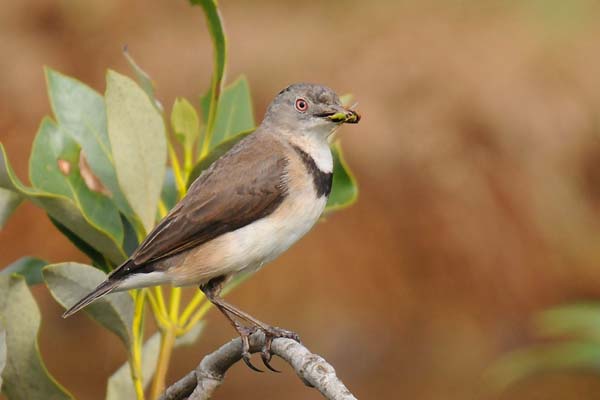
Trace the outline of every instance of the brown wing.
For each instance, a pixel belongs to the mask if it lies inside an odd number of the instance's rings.
[[[283,178],[287,163],[280,144],[261,135],[257,132],[244,139],[218,160],[192,183],[187,194],[155,228],[140,245],[131,258],[136,267],[147,264],[202,244],[220,235],[240,228],[273,212],[286,196],[286,186]]]

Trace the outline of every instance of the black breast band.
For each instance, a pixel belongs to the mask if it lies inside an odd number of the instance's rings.
[[[308,173],[312,176],[315,189],[318,197],[327,196],[330,194],[332,185],[333,173],[331,172],[324,172],[318,168],[313,158],[307,153],[299,147],[294,145],[293,147],[300,156],[306,168]]]

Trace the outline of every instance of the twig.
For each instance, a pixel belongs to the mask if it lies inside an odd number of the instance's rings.
[[[215,390],[223,382],[225,374],[230,367],[241,359],[242,346],[241,340],[237,338],[224,345],[214,352],[206,356],[195,369],[169,387],[159,400],[205,400],[210,398]],[[277,338],[272,342],[272,352],[286,361],[292,367],[303,382],[308,386],[319,390],[324,397],[331,400],[356,400],[356,398],[336,376],[334,368],[318,355],[311,353],[307,348],[291,339]],[[264,344],[265,338],[263,332],[257,332],[250,336],[250,352],[255,353],[260,351]]]

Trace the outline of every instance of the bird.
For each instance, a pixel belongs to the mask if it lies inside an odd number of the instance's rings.
[[[249,335],[262,330],[266,339],[260,355],[264,365],[271,370],[271,343],[274,338],[285,337],[300,341],[297,333],[267,324],[223,300],[219,292],[235,277],[252,274],[285,251],[307,233],[319,219],[324,210],[332,187],[333,161],[329,140],[343,123],[359,123],[360,115],[352,109],[343,106],[338,95],[329,87],[308,83],[295,83],[280,91],[268,106],[263,120],[256,130],[238,142],[208,168],[191,184],[187,193],[149,233],[127,260],[110,273],[95,289],[63,313],[64,319],[108,293],[166,284],[177,286],[198,286],[212,304],[223,313],[242,339],[242,358],[249,368],[261,372],[250,362]]]

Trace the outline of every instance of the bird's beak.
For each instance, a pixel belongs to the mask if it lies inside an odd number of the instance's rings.
[[[336,106],[332,111],[318,115],[329,120],[333,122],[342,123],[357,123],[360,121],[361,117],[356,111],[339,106]]]

